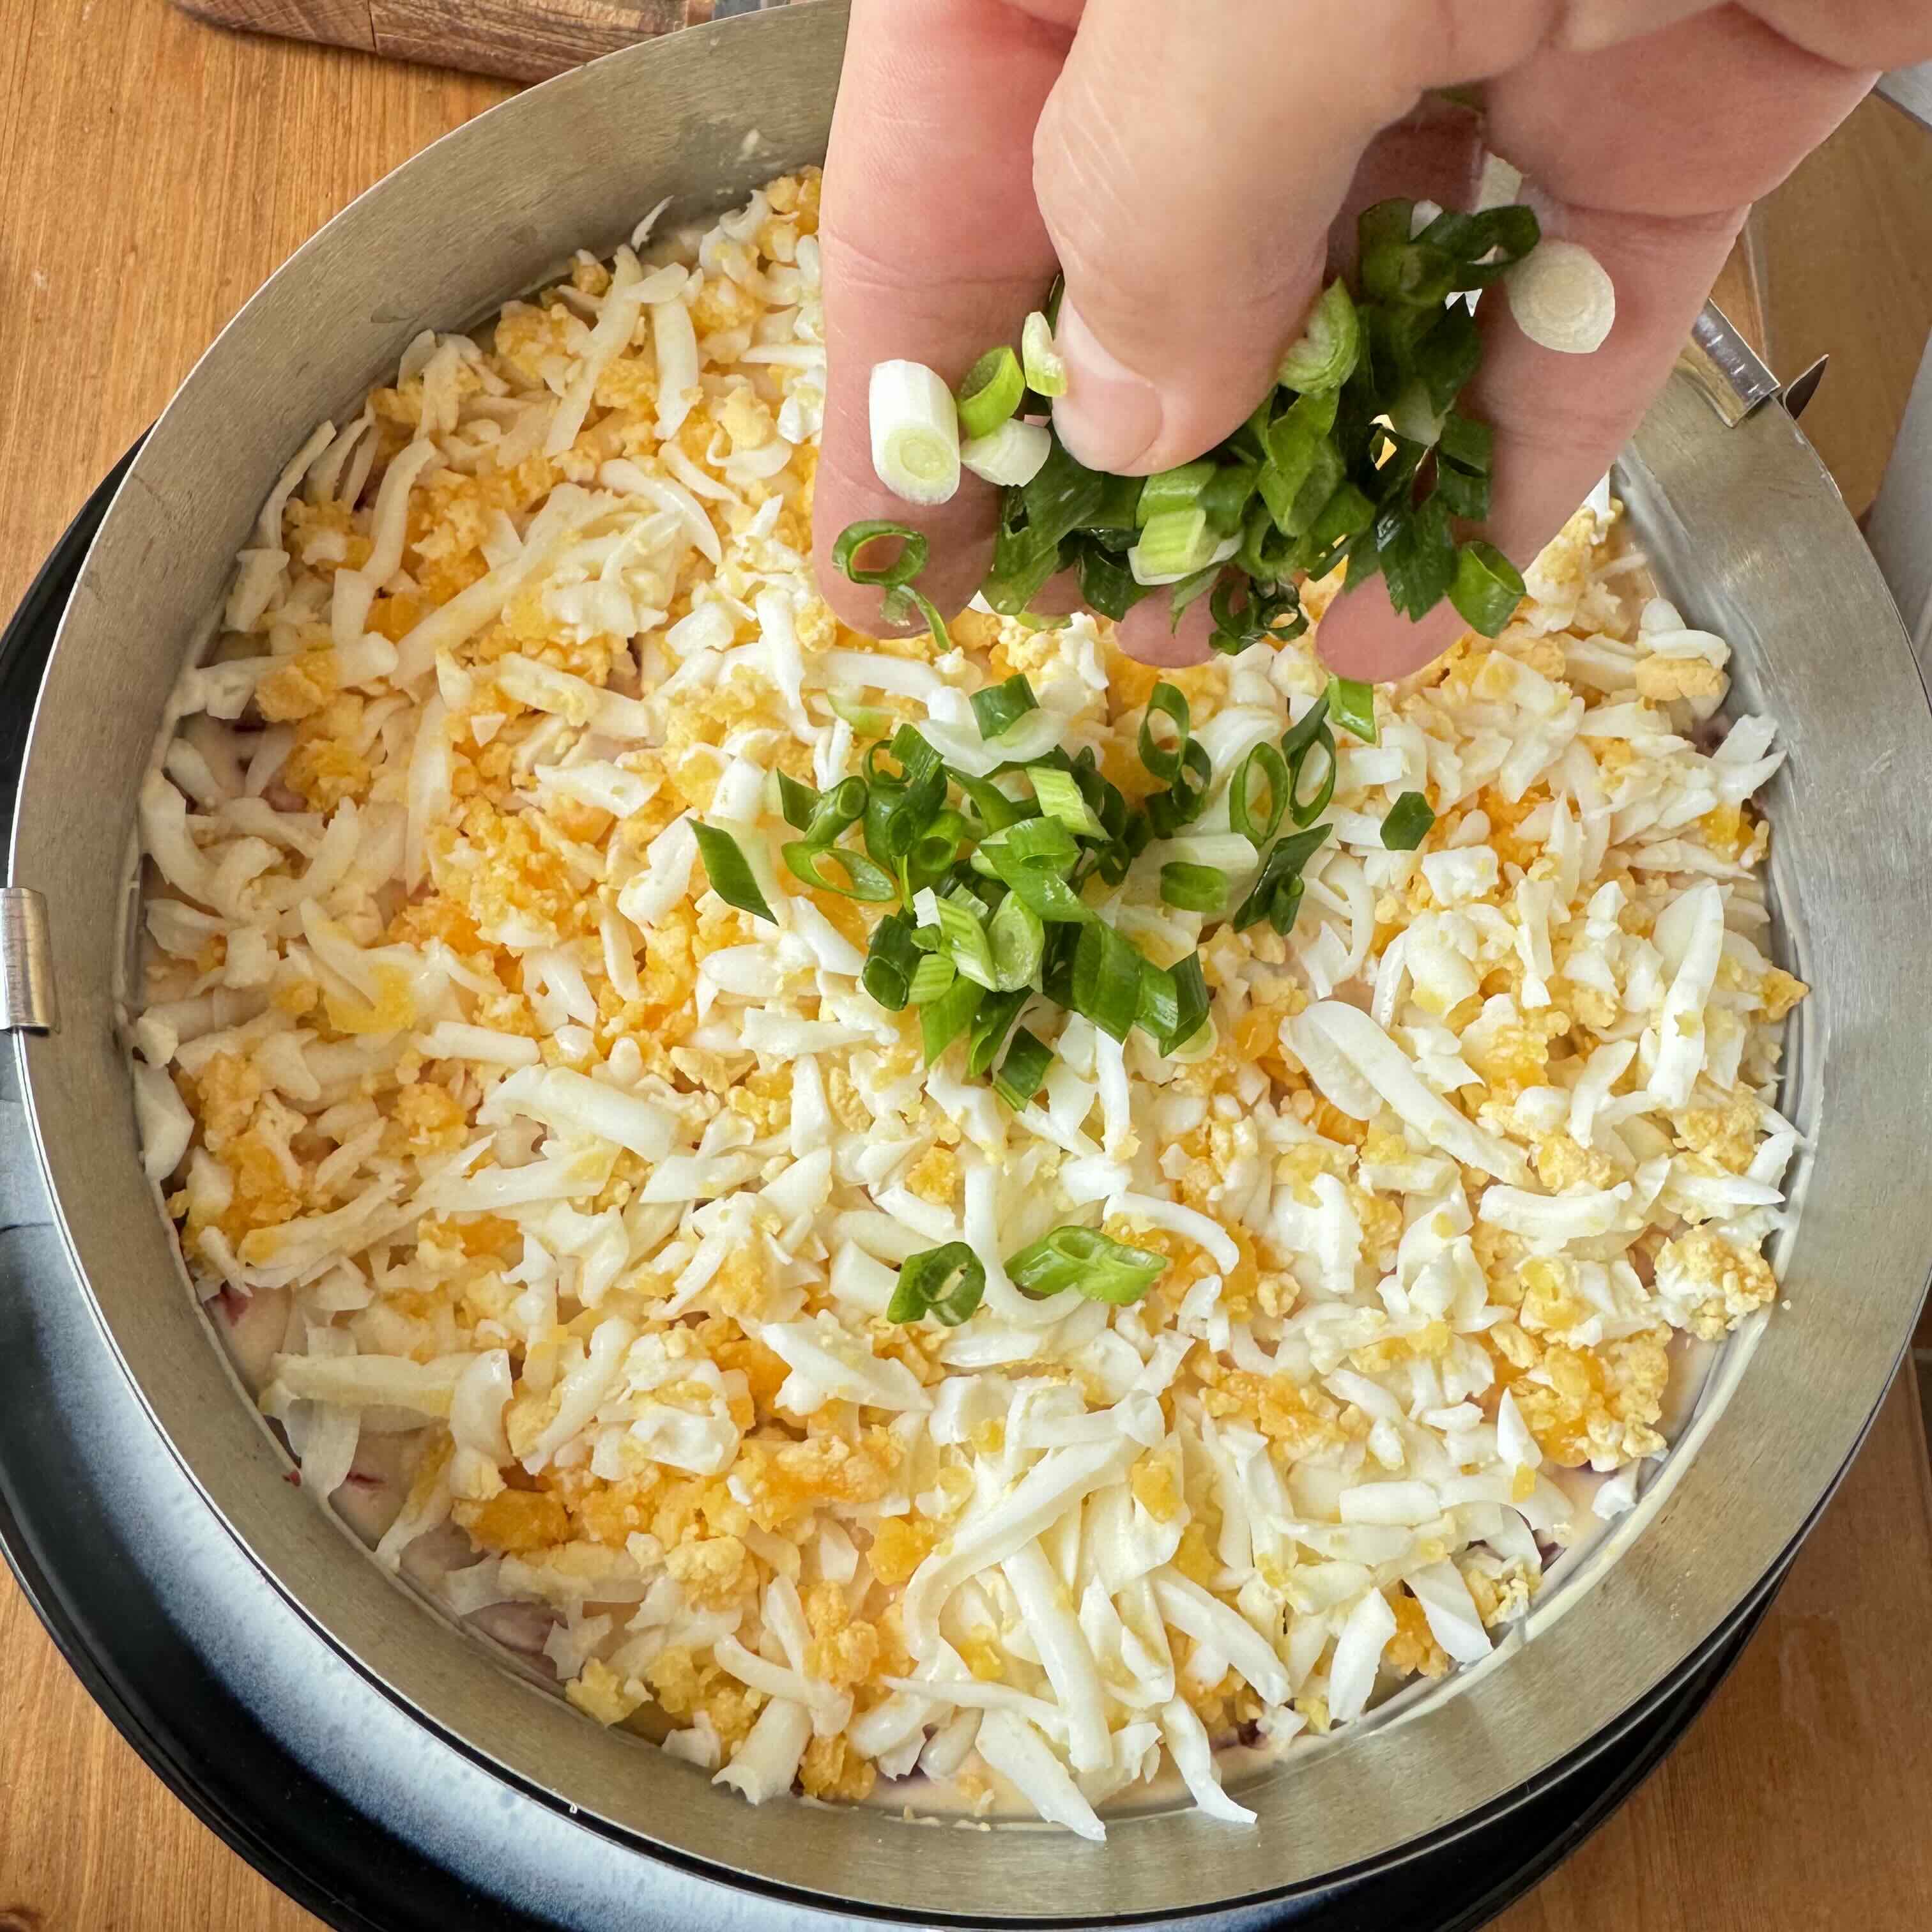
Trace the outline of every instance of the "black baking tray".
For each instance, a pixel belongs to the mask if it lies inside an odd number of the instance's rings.
[[[450,1927],[560,1932],[590,1928],[782,1928],[826,1926],[833,1915],[805,1896],[760,1891],[651,1856],[574,1822],[548,1798],[512,1784],[416,1721],[333,1652],[262,1577],[194,1488],[133,1391],[51,1226],[9,1056],[0,1063],[0,1546],[40,1618],[96,1702],[170,1788],[234,1850],[312,1913],[347,1932],[447,1932]],[[1702,1648],[1636,1708],[1544,1775],[1372,1870],[1340,1875],[1290,1898],[1215,1912],[1185,1922],[1225,1932],[1462,1932],[1480,1925],[1552,1870],[1637,1787],[1684,1734],[1748,1643],[1784,1576],[1796,1544]],[[34,692],[82,560],[130,459],[123,458],[62,536],[0,640],[0,830],[10,832],[13,794]]]

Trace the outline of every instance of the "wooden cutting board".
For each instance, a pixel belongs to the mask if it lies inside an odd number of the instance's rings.
[[[176,0],[186,12],[214,23],[292,38],[337,44],[398,58],[526,80],[542,80],[624,46],[691,25],[785,4],[785,0]]]

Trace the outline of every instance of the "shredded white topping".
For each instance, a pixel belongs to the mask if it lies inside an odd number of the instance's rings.
[[[1378,698],[1380,743],[1342,743],[1330,838],[1286,938],[1166,907],[1143,860],[1102,910],[1158,961],[1202,951],[1213,1024],[1172,1057],[1036,1000],[1023,1021],[1055,1054],[1043,1088],[1017,1113],[860,983],[874,908],[802,887],[780,864],[778,774],[827,786],[902,722],[974,774],[1063,745],[1144,796],[1136,735],[1152,681],[1085,617],[1050,631],[968,612],[952,640],[873,644],[834,622],[806,562],[823,386],[814,176],[782,179],[701,236],[637,241],[470,338],[428,335],[346,430],[322,427],[284,473],[240,564],[212,659],[186,675],[139,812],[148,876],[134,1088],[145,1150],[194,1277],[316,1492],[448,1609],[518,1644],[598,1721],[633,1718],[751,1799],[860,1797],[917,1768],[976,1808],[1018,1805],[1096,1837],[1106,1798],[1169,1762],[1199,1804],[1234,1826],[1252,1815],[1220,1786],[1231,1741],[1270,1746],[1354,1719],[1396,1683],[1483,1658],[1562,1546],[1634,1502],[1690,1338],[1716,1340],[1776,1294],[1762,1254],[1798,1136],[1775,1112],[1778,1023],[1804,990],[1769,959],[1762,824],[1746,802],[1780,760],[1768,720],[1714,726],[1727,652],[1642,586],[1606,495],[1538,559],[1516,620]],[[1246,890],[1258,856],[1229,829],[1226,778],[1309,709],[1324,675],[1304,645],[1175,674],[1217,776],[1186,852]],[[1132,1305],[1023,1292],[1004,1263],[1070,1222],[1160,1253],[1165,1275]],[[985,1300],[961,1327],[887,1320],[902,1262],[957,1240],[986,1268]],[[729,824],[776,917],[754,921],[709,890],[693,824]],[[1022,671],[1040,700],[997,746],[981,740],[970,696]],[[1424,790],[1437,818],[1419,852],[1384,850],[1380,824],[1405,790]]]

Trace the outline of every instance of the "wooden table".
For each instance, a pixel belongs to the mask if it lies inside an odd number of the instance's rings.
[[[205,29],[156,0],[0,0],[0,611],[8,608],[90,487],[160,409],[201,349],[270,270],[353,194],[437,136],[508,92],[501,84]],[[1900,1932],[1932,1924],[1932,1840],[1923,1827],[1932,1780],[1932,1491],[1920,1412],[1907,1376],[1892,1390],[1862,1457],[1744,1658],[1667,1767],[1571,1862],[1500,1922],[1522,1932],[1783,1932],[1786,1927]],[[87,1698],[3,1571],[0,1575],[0,1932],[290,1932],[316,1924],[229,1852],[164,1789]],[[1932,161],[1872,104],[1771,212],[1774,347],[1866,332],[1818,404],[1818,434],[1856,502],[1869,494],[1917,352],[1906,337],[1932,319]],[[1846,264],[1832,182],[1897,198],[1878,230],[1891,245]],[[1785,315],[1776,264],[1785,256],[1820,268],[1789,281],[1796,307]],[[1899,170],[1923,167],[1915,190]]]

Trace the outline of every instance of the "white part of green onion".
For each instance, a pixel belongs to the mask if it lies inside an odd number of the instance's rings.
[[[1178,568],[1158,545],[1151,555],[1147,554],[1144,530],[1142,539],[1127,553],[1127,561],[1136,583],[1151,588],[1175,584],[1202,569],[1227,562],[1239,550],[1241,540],[1238,534],[1222,540],[1209,549],[1204,544],[1190,553]],[[1152,530],[1156,520],[1150,520],[1147,530]]]
[[[1544,241],[1524,260],[1505,272],[1504,280],[1511,315],[1524,334],[1540,346],[1559,352],[1586,355],[1599,348],[1610,334],[1616,315],[1615,290],[1610,275],[1590,251],[1579,244],[1559,239]]]
[[[1046,461],[1052,447],[1051,432],[1045,425],[1011,418],[988,435],[970,440],[961,448],[960,459],[967,470],[988,482],[1002,487],[1022,486],[1031,482]]]
[[[869,421],[874,470],[882,483],[902,500],[925,507],[948,502],[959,487],[961,463],[956,405],[951,389],[937,372],[926,365],[908,360],[890,360],[874,365],[869,391]]]
[[[1052,398],[1063,395],[1067,388],[1065,364],[1056,350],[1052,329],[1043,312],[1036,310],[1028,315],[1022,332],[1022,364],[1028,386],[1040,394]]]

